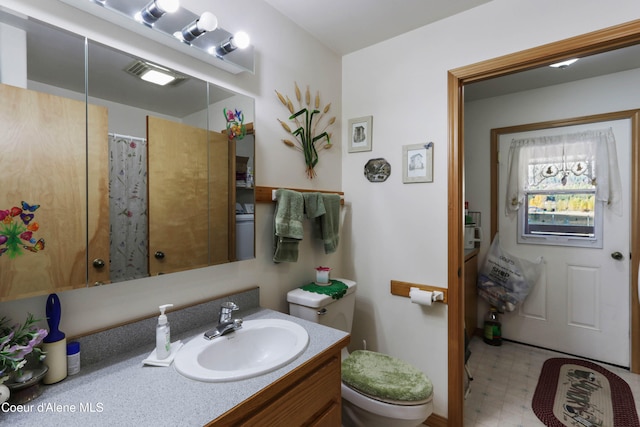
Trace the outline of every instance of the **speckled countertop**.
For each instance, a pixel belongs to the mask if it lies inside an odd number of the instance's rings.
[[[157,367],[143,366],[142,362],[154,348],[151,343],[82,368],[81,372],[54,385],[44,386],[43,395],[21,407],[28,412],[12,412],[5,406],[0,412],[0,425],[23,426],[189,426],[201,426],[208,423],[302,364],[346,337],[346,333],[271,310],[257,308],[241,314],[245,320],[274,318],[290,320],[301,325],[308,331],[310,338],[308,346],[302,355],[289,364],[275,371],[257,377],[233,382],[215,383],[200,382],[183,377],[172,367]],[[205,326],[178,334],[172,329],[172,341],[180,339],[184,342],[210,328]]]

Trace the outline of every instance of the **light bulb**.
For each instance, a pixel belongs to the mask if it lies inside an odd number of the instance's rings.
[[[152,0],[140,11],[134,15],[134,19],[139,22],[144,23],[151,26],[166,13],[171,13],[177,11],[179,7],[179,0]]]
[[[580,58],[575,58],[552,64],[548,65],[551,67],[555,68],[564,69],[575,63]]]
[[[170,13],[177,11],[180,5],[178,0],[156,0],[156,2],[157,6],[165,12]]]
[[[217,18],[212,12],[204,11],[200,17],[197,22],[197,27],[199,31],[203,32],[207,32],[215,30],[217,28],[218,22]]]
[[[180,32],[173,33],[176,37],[187,43],[190,43],[206,32],[216,30],[218,22],[216,16],[210,12],[204,12],[200,17],[184,27]]]
[[[242,31],[238,31],[240,32],[235,33],[233,37],[233,43],[237,48],[242,49],[243,49],[247,48],[250,44],[250,38],[249,36],[246,32]]]

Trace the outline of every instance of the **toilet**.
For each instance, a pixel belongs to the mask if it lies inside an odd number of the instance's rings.
[[[379,353],[362,350],[355,351],[350,355],[346,347],[342,349],[342,423],[344,427],[415,427],[421,425],[433,412],[432,395],[432,385],[429,379],[416,368],[399,359]],[[334,279],[345,284],[348,288],[342,297],[334,299],[331,295],[313,292],[299,288],[289,291],[286,298],[289,304],[290,315],[350,333],[354,314],[356,282],[346,279]],[[402,376],[402,380],[394,382],[394,375]]]

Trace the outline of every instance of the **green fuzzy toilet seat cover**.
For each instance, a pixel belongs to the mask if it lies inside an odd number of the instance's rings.
[[[382,399],[400,401],[423,401],[429,398],[433,390],[432,382],[418,369],[399,359],[384,354],[363,350],[356,350],[342,362],[342,379],[345,384],[368,395]]]

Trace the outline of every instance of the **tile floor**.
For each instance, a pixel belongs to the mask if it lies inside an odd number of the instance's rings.
[[[471,382],[470,391],[465,401],[464,418],[464,427],[532,427],[545,426],[538,419],[531,408],[531,404],[540,371],[545,360],[552,357],[572,357],[567,355],[504,341],[501,347],[486,345],[480,337],[474,337],[470,344],[471,355],[468,364],[474,380]],[[626,370],[606,365],[602,365],[627,381],[634,395],[638,414],[640,414],[640,375],[632,374]]]

